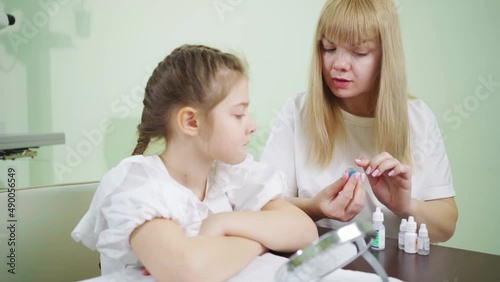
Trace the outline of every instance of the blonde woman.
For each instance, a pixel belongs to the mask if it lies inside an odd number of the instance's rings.
[[[307,213],[318,225],[337,228],[349,221],[370,221],[377,205],[381,207],[385,215],[386,234],[390,237],[396,237],[401,219],[412,215],[418,223],[426,223],[432,242],[446,241],[454,234],[458,213],[454,198],[455,194],[448,159],[435,116],[424,102],[408,95],[403,50],[397,10],[392,0],[328,0],[325,5],[319,19],[316,32],[310,72],[308,92],[291,97],[283,107],[262,154],[261,161],[272,164],[285,172],[288,185],[287,199]],[[349,166],[359,171],[351,176],[347,174]]]

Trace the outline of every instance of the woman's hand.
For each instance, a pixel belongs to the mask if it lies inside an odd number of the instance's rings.
[[[317,215],[312,218],[315,220],[322,218],[329,218],[341,221],[348,221],[355,217],[363,208],[365,203],[365,192],[363,188],[365,177],[365,175],[359,172],[349,176],[347,170],[340,179],[325,188],[312,199],[312,203],[316,206]]]
[[[363,157],[355,160],[356,164],[364,169],[374,194],[378,200],[392,211],[402,217],[406,217],[409,215],[413,214],[414,207],[412,207],[413,203],[411,200],[411,170],[409,166],[403,164],[398,160],[386,152],[383,152],[374,157],[370,160]]]

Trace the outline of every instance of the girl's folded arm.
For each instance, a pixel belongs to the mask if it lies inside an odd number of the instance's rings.
[[[284,252],[294,252],[306,246],[319,237],[317,227],[308,215],[295,206],[280,198],[269,201],[261,210],[256,212],[250,211],[240,211],[216,214],[206,219],[221,227],[222,233],[228,236],[236,236],[250,239],[259,242],[267,248],[275,251]],[[204,225],[209,223],[204,222]]]
[[[131,247],[140,260],[157,281],[223,281],[235,275],[256,257],[265,251],[264,247],[255,241],[244,238],[231,236],[203,236],[187,237],[176,223],[167,219],[155,219],[145,223],[134,230],[130,238]]]

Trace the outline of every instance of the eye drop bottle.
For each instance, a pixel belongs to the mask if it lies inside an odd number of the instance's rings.
[[[398,246],[400,250],[404,250],[404,242],[406,230],[406,226],[407,220],[402,218],[400,226],[400,231],[398,235]]]
[[[404,242],[405,246],[404,251],[411,254],[417,253],[417,232],[416,234],[417,225],[415,221],[414,220],[413,216],[409,216],[406,226],[406,230]]]
[[[383,224],[384,216],[380,209],[380,207],[377,207],[375,212],[373,214],[373,228],[374,228],[376,232],[376,236],[371,246],[372,249],[377,250],[384,250],[385,248],[385,227]]]
[[[426,224],[421,224],[420,226],[418,240],[418,254],[423,255],[429,255],[430,251],[430,244],[428,235],[428,231],[426,227]]]

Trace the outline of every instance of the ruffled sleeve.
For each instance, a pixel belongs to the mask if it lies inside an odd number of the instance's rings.
[[[96,192],[89,209],[72,233],[72,237],[77,241],[92,249],[96,249],[103,255],[126,264],[133,264],[139,261],[131,249],[129,242],[129,238],[134,229],[146,222],[155,218],[168,218],[183,221],[183,209],[190,208],[188,203],[184,204],[178,195],[180,193],[175,189],[168,189],[168,181],[161,181],[166,178],[158,169],[146,161],[144,156],[135,156],[126,159],[104,176]]]
[[[218,163],[216,168],[215,183],[222,186],[231,204],[234,211],[256,211],[261,210],[263,206],[273,199],[283,197],[283,194],[286,189],[286,182],[283,173],[272,168],[270,165],[254,161],[250,154],[241,164],[235,165],[229,165]]]

